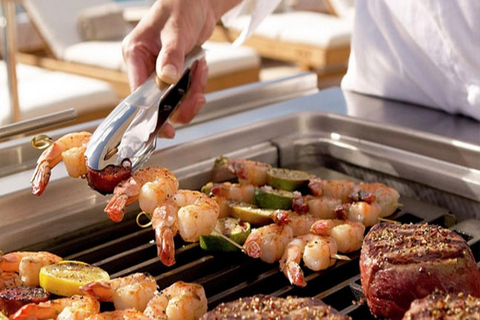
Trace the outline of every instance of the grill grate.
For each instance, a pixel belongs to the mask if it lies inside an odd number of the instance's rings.
[[[171,267],[164,266],[156,257],[156,247],[154,241],[154,233],[152,228],[139,228],[130,213],[127,219],[118,224],[108,223],[90,227],[77,233],[69,235],[67,239],[55,239],[39,244],[24,250],[47,250],[69,259],[81,260],[100,267],[109,272],[112,278],[122,276],[136,272],[147,272],[154,276],[161,289],[179,280],[200,283],[205,288],[210,309],[222,302],[226,302],[242,297],[261,293],[277,296],[293,295],[302,297],[313,296],[319,297],[326,303],[355,319],[374,319],[365,304],[361,303],[362,297],[359,275],[359,252],[348,254],[352,261],[337,261],[333,267],[319,272],[304,269],[307,285],[304,289],[291,285],[279,269],[278,263],[268,264],[240,253],[211,253],[202,250],[198,244],[186,243],[176,236],[176,264]],[[471,230],[480,230],[480,221],[473,221],[479,226],[466,228],[467,221],[451,226],[451,216],[448,210],[410,198],[401,197],[402,206],[391,218],[404,223],[427,222],[453,228],[468,240],[477,262],[480,260],[480,235]],[[129,208],[131,210],[138,212],[138,208]]]

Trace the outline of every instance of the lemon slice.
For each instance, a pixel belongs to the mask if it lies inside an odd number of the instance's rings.
[[[251,229],[250,223],[229,217],[218,219],[214,229],[210,235],[202,236],[199,239],[201,248],[208,251],[224,251],[228,252],[233,251],[238,251],[241,249],[230,241],[242,245],[250,233]],[[231,241],[225,238],[227,236]]]
[[[109,280],[110,278],[107,272],[100,268],[83,262],[65,260],[58,263],[45,266],[41,268],[39,278],[40,282],[40,286],[50,293],[62,296],[70,296],[76,294],[83,294],[78,288],[93,281],[102,280]]]
[[[274,222],[271,216],[274,210],[272,209],[265,209],[259,208],[255,206],[243,204],[238,204],[232,206],[231,214],[233,217],[252,224],[258,226],[264,225]]]
[[[261,208],[270,209],[279,209],[288,210],[292,208],[292,199],[293,195],[292,192],[284,190],[279,190],[275,189],[270,186],[263,186],[255,189],[254,200],[254,204]]]
[[[293,170],[282,168],[271,168],[267,173],[267,184],[271,186],[276,189],[284,190],[289,191],[301,190],[303,188],[307,187],[309,182],[310,174],[306,172],[298,170]]]
[[[8,317],[6,317],[1,311],[0,313],[0,320],[9,320]]]

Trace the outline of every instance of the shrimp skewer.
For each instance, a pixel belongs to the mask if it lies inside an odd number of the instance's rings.
[[[189,242],[197,242],[202,235],[209,235],[216,224],[219,214],[220,209],[216,201],[205,194],[201,192],[192,190],[179,190],[161,206],[156,208],[152,215],[152,227],[155,231],[155,235],[157,247],[158,257],[165,265],[170,266],[175,263],[175,256],[174,237],[178,232],[183,240]]]
[[[134,309],[126,309],[124,310],[107,311],[105,312],[99,313],[88,317],[84,319],[86,320],[151,320],[151,318],[150,318],[139,311]]]
[[[94,297],[86,295],[73,295],[72,297],[66,298],[61,298],[38,303],[39,304],[32,303],[26,304],[10,317],[11,320],[45,319],[70,320],[82,320],[89,316],[97,314],[100,310],[100,304]]]
[[[339,219],[359,222],[368,227],[375,225],[379,220],[380,207],[374,203],[371,204],[367,202],[363,201],[355,201],[357,202],[343,204],[336,209],[336,214]]]
[[[389,216],[395,212],[399,205],[398,201],[400,196],[397,190],[393,188],[382,183],[360,183],[354,187],[351,197],[354,201],[356,200],[365,201],[372,205],[375,205],[379,207],[379,217],[381,218]]]
[[[353,221],[334,219],[321,219],[312,224],[311,231],[314,234],[324,236],[331,236],[336,242],[339,253],[349,253],[360,249],[362,245],[365,231],[365,227],[362,223]]]
[[[352,181],[347,179],[329,180],[325,180],[317,177],[310,179],[308,187],[314,196],[322,196],[333,197],[341,200],[341,203],[345,203],[349,201],[349,197],[355,187],[355,183]]]
[[[54,142],[46,149],[42,153],[39,158],[33,175],[31,181],[32,189],[32,193],[39,196],[43,193],[47,186],[49,181],[52,169],[63,159],[68,173],[71,177],[77,178],[81,176],[85,176],[87,172],[86,162],[84,155],[86,148],[92,134],[88,132],[79,132],[77,133],[71,133],[63,136]]]
[[[79,288],[81,291],[97,299],[102,302],[113,302],[116,310],[123,310],[133,308],[140,311],[144,310],[157,289],[157,283],[154,277],[145,273],[135,273],[130,275],[109,280],[97,281],[93,281]]]
[[[271,169],[271,165],[267,163],[249,160],[239,159],[235,159],[228,162],[228,169],[235,175],[236,175],[240,184],[251,184],[255,186],[262,186],[266,184],[268,179],[267,170]]]
[[[272,263],[279,260],[282,256],[288,243],[293,237],[293,231],[291,227],[285,224],[281,225],[274,224],[270,224],[253,230],[247,238],[243,246],[248,256],[255,258],[260,258],[263,262]]]
[[[280,268],[284,273],[292,284],[302,287],[306,286],[306,283],[303,271],[300,266],[300,263],[303,259],[305,266],[314,271],[324,270],[333,265],[336,261],[334,257],[337,253],[337,246],[335,241],[332,237],[328,237],[311,234],[307,234],[293,238],[288,244],[280,261]]]
[[[155,294],[153,298],[149,302],[143,314],[152,319],[185,320],[194,320],[199,319],[208,309],[207,300],[204,289],[201,285],[193,283],[187,283],[182,281],[178,281],[170,286]]]
[[[319,219],[313,215],[308,213],[304,214],[300,214],[292,211],[284,210],[275,210],[272,214],[272,218],[276,224],[283,225],[289,225],[291,228],[294,236],[304,235],[309,233],[312,225]]]
[[[41,267],[46,265],[58,263],[62,258],[49,252],[43,251],[38,252],[22,251],[8,253],[0,257],[0,270],[3,284],[1,286],[10,287],[16,284],[20,279],[21,285],[28,286],[39,286],[39,275]],[[15,276],[11,273],[18,273],[19,279],[15,281]]]
[[[151,202],[153,195],[151,194],[160,193],[163,189],[168,193],[178,189],[178,181],[174,174],[165,168],[155,167],[148,167],[134,172],[131,177],[119,183],[115,188],[112,197],[104,210],[112,221],[116,222],[120,222],[123,218],[127,206],[133,203],[139,199],[143,187],[147,182],[151,182],[154,184],[149,185],[143,190],[141,207],[151,211],[160,200],[155,200],[153,205]]]

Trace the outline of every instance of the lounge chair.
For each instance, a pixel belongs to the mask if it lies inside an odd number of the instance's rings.
[[[29,65],[17,64],[17,70],[19,107],[18,113],[20,117],[17,121],[30,119],[71,108],[76,110],[77,115],[76,122],[82,122],[106,116],[120,100],[112,86],[107,82],[100,80],[62,72],[49,70]],[[12,115],[9,107],[7,77],[5,72],[0,72],[0,125],[10,124]],[[5,62],[0,59],[0,70],[5,70]]]
[[[79,26],[79,16],[84,16],[85,11],[96,7],[117,4],[111,0],[23,0],[21,4],[45,45],[45,50],[42,54],[21,52],[17,56],[19,62],[38,66],[49,69],[72,73],[108,81],[115,89],[118,95],[123,97],[130,93],[121,52],[121,37],[110,40],[85,40],[85,29]],[[206,43],[206,59],[210,70],[207,91],[209,92],[258,81],[261,61],[260,57],[254,49],[247,47],[236,48],[220,43]]]
[[[245,41],[244,45],[254,48],[263,57],[297,64],[303,70],[315,71],[318,75],[320,87],[322,82],[332,78],[340,79],[346,71],[350,48],[350,41],[353,25],[353,1],[341,0],[324,0],[305,1],[297,0],[295,1],[283,1],[280,6],[259,25],[252,36]],[[245,11],[243,15],[229,22],[229,25],[218,24],[210,40],[231,42],[235,40],[250,21],[250,12]],[[321,3],[325,3],[323,13],[316,9]],[[289,2],[296,5],[288,5]],[[309,6],[304,3],[309,2]]]

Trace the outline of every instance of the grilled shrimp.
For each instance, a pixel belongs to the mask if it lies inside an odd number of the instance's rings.
[[[92,316],[86,317],[85,320],[151,320],[150,318],[139,311],[134,309],[127,309],[123,310],[119,310],[102,312]]]
[[[33,175],[31,180],[32,188],[32,193],[35,195],[41,195],[48,185],[52,169],[63,159],[68,173],[71,177],[77,178],[86,174],[87,170],[84,154],[87,145],[92,134],[88,132],[79,132],[77,133],[71,133],[63,136],[54,142],[46,149],[42,153],[39,158]]]
[[[89,316],[97,314],[100,309],[100,304],[94,297],[87,295],[74,295],[68,298],[61,298],[38,303],[30,303],[25,305],[10,317],[11,320],[49,319],[66,320],[82,320]]]
[[[155,294],[153,298],[149,302],[144,312],[144,314],[151,319],[180,320],[195,320],[200,318],[207,310],[207,300],[204,289],[201,285],[193,283],[187,283],[182,281],[178,281],[170,286]]]
[[[12,278],[2,274],[9,272],[17,272],[20,278],[21,285],[28,286],[39,286],[39,273],[42,266],[57,263],[62,260],[62,258],[49,252],[43,251],[38,252],[22,251],[8,253],[0,257],[0,270],[3,278],[13,280]]]
[[[293,237],[293,230],[289,225],[285,224],[281,225],[273,224],[268,224],[270,225],[263,226],[253,230],[252,231],[247,238],[244,244],[244,248],[248,256],[255,258],[260,258],[263,262],[272,263],[279,260],[282,256],[287,245]]]
[[[11,288],[15,288],[21,286],[22,284],[21,278],[18,272],[12,271],[6,271],[0,273],[0,290],[2,290]]]
[[[383,218],[392,214],[395,212],[399,205],[398,201],[400,196],[397,190],[393,188],[382,183],[360,183],[355,186],[352,192],[351,197],[354,201],[358,198],[362,199],[364,197],[368,197],[371,193],[374,197],[369,201],[371,204],[375,204],[379,206],[379,217]]]
[[[380,207],[375,203],[370,203],[363,201],[355,201],[357,202],[343,204],[336,209],[336,214],[339,219],[361,222],[364,226],[369,227],[374,225],[379,222]]]
[[[102,302],[113,302],[116,310],[123,310],[133,308],[142,312],[146,307],[148,302],[153,296],[157,288],[157,283],[154,277],[145,273],[135,273],[124,277],[115,278],[110,280],[96,281],[91,282],[81,287],[80,290]]]
[[[300,214],[292,211],[284,210],[275,210],[272,214],[272,218],[276,224],[283,225],[281,224],[286,224],[290,226],[292,230],[294,236],[296,236],[308,234],[313,223],[319,219],[313,215],[308,213],[304,214]]]
[[[178,231],[178,214],[177,216],[178,207],[171,198],[162,206],[157,207],[153,212],[151,221],[152,223],[152,227],[155,232],[155,240],[157,248],[157,254],[160,260],[164,265],[169,266],[175,264],[175,249],[174,238]]]
[[[152,216],[152,226],[155,231],[158,257],[165,265],[170,266],[175,263],[175,256],[174,237],[178,232],[184,241],[190,242],[194,242],[198,241],[200,236],[210,234],[212,229],[215,225],[219,215],[219,207],[216,201],[202,192],[190,190],[178,190],[165,204],[155,209]]]
[[[219,207],[216,201],[203,193],[198,191],[188,190],[180,190],[173,196],[173,200],[178,207],[178,231],[183,240],[190,242],[194,242],[198,241],[201,235],[209,235],[213,227],[215,227],[219,213]]]
[[[267,163],[249,160],[239,159],[235,159],[228,162],[228,169],[237,177],[240,184],[251,184],[255,186],[262,186],[267,184],[267,172],[271,167],[271,165]]]
[[[214,184],[211,188],[210,191],[213,195],[217,197],[221,197],[225,198],[229,200],[248,203],[253,203],[254,199],[255,190],[255,186],[252,184],[246,184],[248,183],[241,184],[235,183],[225,182],[223,183]]]
[[[330,237],[321,236],[313,234],[306,234],[306,235],[295,237],[289,242],[280,261],[280,268],[284,273],[292,284],[302,287],[306,286],[303,270],[301,269],[300,264],[302,257],[305,266],[314,271],[324,270],[336,263],[333,257],[337,252],[337,248],[335,240]]]
[[[355,251],[360,249],[362,245],[365,231],[365,226],[360,222],[336,219],[323,219],[315,222],[311,228],[311,233],[324,236],[330,236],[335,239],[339,253],[347,253]]]
[[[152,206],[158,203],[159,199],[152,200],[154,195],[162,191],[163,187],[167,192],[178,189],[178,181],[174,175],[174,174],[165,168],[155,167],[148,167],[134,172],[131,177],[119,183],[115,188],[112,197],[104,210],[112,221],[119,222],[123,219],[126,207],[139,199],[142,188],[147,182],[153,182],[153,184],[149,185],[145,188],[145,195],[142,195],[142,206],[151,210],[150,213],[153,211]]]
[[[351,194],[356,184],[352,181],[347,179],[329,180],[324,180],[318,177],[310,179],[308,187],[314,196],[323,196],[332,197],[340,199],[342,203],[348,202],[350,194]]]

